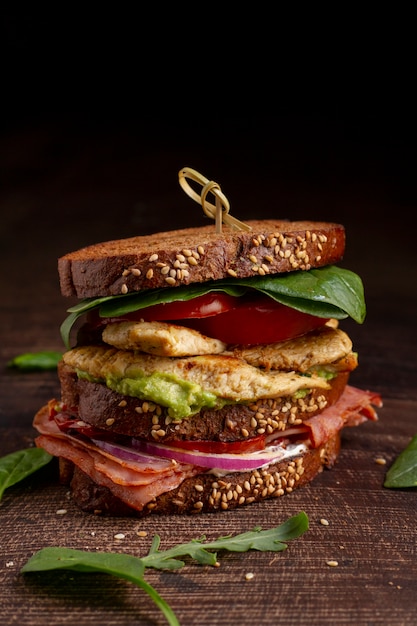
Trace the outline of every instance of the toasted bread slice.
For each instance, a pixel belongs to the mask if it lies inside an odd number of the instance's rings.
[[[213,225],[165,232],[94,244],[61,257],[58,262],[58,269],[62,295],[82,298],[118,295],[152,288],[171,287],[232,277],[244,278],[261,275],[282,273],[297,270],[305,270],[337,263],[343,256],[345,248],[345,231],[342,225],[334,223],[299,221],[295,222],[279,220],[250,220],[251,231],[240,231],[225,227],[220,235]]]

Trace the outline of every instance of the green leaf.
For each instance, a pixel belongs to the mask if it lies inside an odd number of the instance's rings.
[[[257,290],[285,305],[305,313],[327,318],[343,319],[349,316],[360,324],[364,321],[366,313],[363,285],[360,277],[351,271],[333,266],[328,266],[323,268],[270,276],[257,276],[245,279],[226,279],[171,288],[153,289],[124,295],[85,299],[68,310],[70,314],[61,326],[61,334],[64,344],[69,348],[69,338],[72,327],[78,318],[90,310],[97,308],[101,317],[117,317],[149,306],[176,301],[186,301],[213,291],[221,291],[237,297],[244,295],[249,289]]]
[[[159,551],[160,537],[156,534],[147,556],[140,558],[125,554],[98,552],[90,552],[67,548],[47,547],[34,554],[21,569],[22,573],[40,572],[65,569],[87,573],[104,573],[125,579],[141,587],[153,600],[163,613],[171,626],[179,626],[179,622],[171,608],[150,584],[143,579],[146,566],[156,569],[179,569],[185,564],[177,558],[187,556],[204,565],[215,565],[218,556],[212,550],[224,550],[236,552],[245,552],[249,550],[270,551],[276,552],[284,550],[287,546],[283,542],[298,537],[309,528],[308,516],[303,511],[298,514],[279,526],[266,531],[256,528],[251,531],[234,536],[222,537],[212,542],[202,543],[205,538],[178,545],[165,551]]]
[[[7,363],[8,367],[14,367],[24,371],[55,370],[59,361],[62,359],[62,352],[48,351],[42,351],[40,352],[19,354]]]
[[[196,540],[186,544],[182,544],[166,551],[160,552],[154,550],[143,559],[147,567],[165,568],[170,565],[170,560],[174,557],[189,556],[201,564],[209,564],[214,565],[217,559],[215,554],[208,552],[214,550],[224,550],[238,552],[245,552],[249,550],[268,551],[278,552],[286,549],[287,545],[282,542],[298,537],[307,530],[309,525],[307,515],[302,511],[280,526],[269,530],[263,530],[256,528],[248,532],[234,536],[226,536],[209,543],[202,543],[204,539]]]
[[[5,489],[19,482],[45,465],[50,462],[53,457],[43,449],[34,447],[17,451],[0,458],[0,501],[2,497]]]
[[[104,573],[130,581],[143,589],[152,599],[165,616],[171,626],[179,626],[179,622],[171,608],[152,586],[147,583],[143,577],[145,566],[142,559],[125,554],[115,553],[95,552],[95,553],[74,549],[54,547],[47,547],[34,554],[22,568],[21,573],[38,572],[65,569],[85,573]]]
[[[385,478],[384,487],[391,488],[402,488],[417,487],[417,434],[411,440],[405,449],[401,452],[387,472]]]

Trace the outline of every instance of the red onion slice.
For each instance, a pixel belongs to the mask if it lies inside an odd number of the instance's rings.
[[[147,442],[136,439],[132,439],[132,446],[136,449],[143,453],[156,455],[165,458],[173,459],[180,463],[190,464],[211,469],[225,470],[232,472],[236,471],[240,472],[253,470],[301,453],[307,449],[305,444],[295,444],[288,445],[281,443],[277,445],[268,447],[261,451],[243,454],[212,454],[180,449],[171,447],[161,444]]]
[[[139,463],[140,465],[153,470],[159,471],[172,468],[172,462],[167,458],[159,457],[153,454],[148,454],[120,444],[116,444],[108,441],[93,439],[91,439],[92,443],[105,452],[118,458],[123,461]]]

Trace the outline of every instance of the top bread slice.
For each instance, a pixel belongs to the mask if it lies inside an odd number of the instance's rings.
[[[98,243],[67,254],[58,260],[58,270],[62,295],[83,298],[119,295],[151,288],[172,287],[232,277],[246,278],[251,276],[283,273],[296,270],[306,270],[336,263],[342,259],[345,248],[345,230],[341,224],[324,222],[269,220],[249,220],[250,231],[236,230],[224,225],[222,233],[217,233],[214,225],[175,230]]]

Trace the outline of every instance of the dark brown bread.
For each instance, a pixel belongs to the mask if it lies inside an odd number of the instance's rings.
[[[151,501],[140,511],[135,510],[119,499],[106,487],[99,486],[77,467],[72,467],[72,463],[60,459],[60,474],[62,484],[69,484],[72,496],[77,505],[84,511],[99,514],[115,516],[134,516],[141,517],[151,514],[161,515],[211,513],[224,510],[229,510],[263,500],[282,496],[290,493],[310,481],[326,467],[332,467],[336,461],[340,450],[340,435],[339,433],[325,444],[302,455],[258,470],[224,475],[220,478],[208,473],[185,479],[179,487],[163,494]]]
[[[295,270],[304,270],[336,263],[342,259],[345,248],[345,231],[342,225],[333,223],[301,221],[295,222],[276,220],[250,220],[251,231],[238,231],[225,226],[221,234],[216,233],[214,225],[164,232],[95,244],[63,256],[57,261],[62,295],[82,298],[116,295],[152,288],[170,287],[233,277],[245,278],[260,275],[282,273]]]
[[[203,440],[229,442],[245,440],[258,435],[267,428],[268,434],[282,431],[318,414],[326,407],[332,406],[342,394],[348,381],[349,372],[341,372],[330,381],[330,389],[311,389],[302,400],[289,396],[273,399],[259,400],[252,405],[238,404],[225,405],[222,409],[204,409],[192,417],[175,422],[170,419],[166,408],[138,398],[123,396],[109,389],[103,384],[91,382],[77,377],[76,373],[65,364],[59,363],[59,375],[61,383],[61,398],[66,406],[78,408],[78,417],[89,424],[117,435],[124,435],[161,443],[167,443],[177,440]]]

